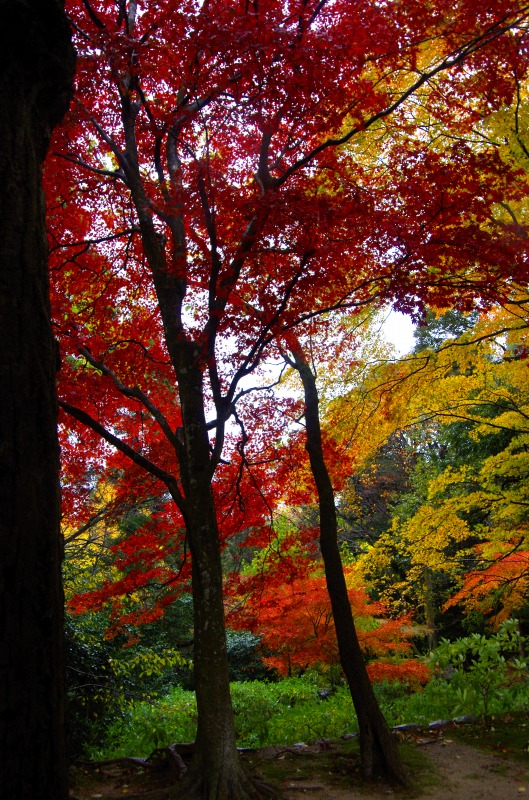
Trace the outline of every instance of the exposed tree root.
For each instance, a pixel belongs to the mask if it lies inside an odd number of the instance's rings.
[[[249,775],[241,766],[234,770],[221,770],[214,776],[203,774],[198,767],[188,766],[194,751],[194,743],[181,743],[155,749],[148,758],[132,757],[122,757],[95,762],[91,761],[89,766],[95,766],[104,771],[104,767],[121,767],[126,768],[135,767],[151,771],[170,770],[169,787],[153,790],[152,799],[170,797],[176,800],[273,800],[279,797],[279,791],[255,776]],[[127,796],[132,800],[136,797],[150,797],[144,793],[138,796],[128,792]],[[239,751],[248,752],[252,748],[240,748]]]
[[[99,761],[81,762],[102,768],[109,766],[133,766],[140,767],[144,769],[155,770],[166,767],[174,774],[175,778],[179,779],[186,772],[187,768],[181,754],[191,755],[193,745],[181,744],[176,744],[165,747],[156,749],[146,758],[128,756]]]
[[[187,774],[175,788],[173,797],[177,800],[274,800],[280,796],[279,790],[253,776],[249,776],[241,769],[233,776],[226,776],[222,774],[211,776]]]

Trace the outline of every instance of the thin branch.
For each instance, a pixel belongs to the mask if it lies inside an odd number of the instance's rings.
[[[81,240],[70,242],[61,242],[51,248],[49,252],[51,253],[58,249],[83,247],[86,253],[85,247],[111,241],[121,238],[128,235],[129,237],[133,234],[141,232],[138,227],[133,226],[110,235],[94,238],[88,238]]]
[[[177,447],[177,441],[176,436],[166,418],[161,411],[138,386],[132,387],[128,387],[122,383],[115,373],[107,367],[103,361],[94,357],[87,348],[81,347],[79,351],[90,364],[95,368],[111,379],[120,393],[129,398],[134,399],[141,403],[150,413],[157,422],[168,440],[176,451]]]
[[[107,177],[117,178],[126,183],[124,174],[122,170],[109,170],[102,168],[98,168],[90,164],[79,157],[56,151],[54,151],[53,155],[68,161],[82,167],[91,173]]]
[[[89,0],[82,0],[83,4],[87,11],[90,18],[99,30],[106,30],[106,26],[104,24],[97,15],[90,3]]]
[[[274,185],[281,186],[291,175],[310,163],[322,152],[331,147],[337,147],[347,143],[356,135],[372,127],[376,122],[389,116],[424,85],[441,72],[451,69],[459,64],[472,54],[511,29],[527,16],[527,7],[522,10],[519,17],[508,24],[501,26],[508,19],[508,15],[480,35],[475,37],[463,47],[454,51],[447,56],[436,66],[425,72],[421,73],[419,78],[393,102],[341,136],[327,139],[306,155],[295,162],[279,177],[274,179]]]

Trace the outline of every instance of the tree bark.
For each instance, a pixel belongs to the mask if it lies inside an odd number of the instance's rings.
[[[182,343],[176,367],[183,424],[178,433],[181,477],[185,495],[185,521],[192,559],[192,582],[194,613],[194,672],[197,706],[198,726],[193,761],[184,784],[186,797],[199,797],[205,800],[236,800],[240,798],[258,798],[263,791],[245,775],[239,761],[230,691],[224,615],[221,551],[212,485],[209,440],[204,409],[203,378],[193,345]]]
[[[435,621],[435,605],[433,581],[433,576],[430,569],[426,568],[424,575],[424,598],[425,620],[428,632],[428,644],[429,650],[433,650],[437,645],[437,633]]]
[[[75,61],[69,31],[61,2],[52,0],[0,0],[0,495],[0,796],[13,800],[61,800],[68,796],[66,769],[63,630],[63,602],[61,582],[60,499],[55,387],[56,351],[51,329],[48,293],[47,251],[41,169],[52,129],[68,108]]]
[[[362,775],[367,779],[378,773],[405,786],[408,781],[400,759],[396,742],[381,711],[368,676],[358,638],[348,595],[338,543],[338,528],[334,492],[324,457],[319,416],[319,400],[315,377],[300,349],[293,353],[294,364],[300,375],[304,390],[306,433],[306,446],[319,500],[320,526],[320,545],[325,569],[326,581],[331,603],[342,669],[346,677],[357,716],[359,727]]]

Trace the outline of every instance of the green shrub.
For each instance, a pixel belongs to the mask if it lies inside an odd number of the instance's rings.
[[[306,678],[285,680],[277,683],[245,682],[231,684],[238,746],[248,747],[286,744],[294,742],[337,737],[356,730],[356,719],[348,692],[342,688],[325,700],[320,699],[315,681]],[[157,747],[183,741],[193,741],[196,731],[196,706],[194,693],[176,687],[156,702],[131,702],[119,718],[107,728],[105,746],[90,749],[92,758],[111,758],[126,755],[147,756]]]
[[[141,643],[125,648],[118,639],[104,639],[109,617],[105,613],[93,614],[83,616],[66,616],[67,685],[69,705],[70,753],[73,758],[79,756],[86,747],[98,748],[105,739],[108,726],[116,719],[125,717],[131,701],[139,699],[152,699],[165,694],[170,686],[174,684],[176,673],[188,669],[188,662],[177,652],[163,645],[156,650]]]
[[[269,680],[272,676],[270,670],[264,665],[261,656],[261,639],[248,631],[227,629],[226,633],[228,662],[230,673],[230,680],[234,682],[258,680]]]
[[[524,702],[527,695],[527,677],[528,665],[526,659],[520,657],[528,643],[520,634],[517,621],[509,619],[504,622],[496,633],[489,637],[476,633],[452,642],[444,640],[430,655],[430,660],[438,676],[438,682],[448,684],[457,701],[456,712],[465,714],[472,713],[487,717],[492,714],[510,710],[513,704],[517,706],[520,701]]]
[[[488,637],[476,633],[454,641],[443,640],[429,657],[435,676],[424,689],[409,696],[396,684],[380,684],[374,688],[390,725],[412,722],[423,724],[439,719],[450,719],[458,716],[477,715],[484,717],[527,708],[529,704],[528,664],[521,656],[527,641],[520,635],[516,620],[507,620],[496,633]]]

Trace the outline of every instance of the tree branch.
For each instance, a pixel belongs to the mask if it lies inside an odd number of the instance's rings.
[[[143,469],[166,485],[172,497],[180,510],[184,513],[186,503],[175,477],[142,455],[109,431],[86,412],[60,399],[57,404],[68,414],[89,428]]]

